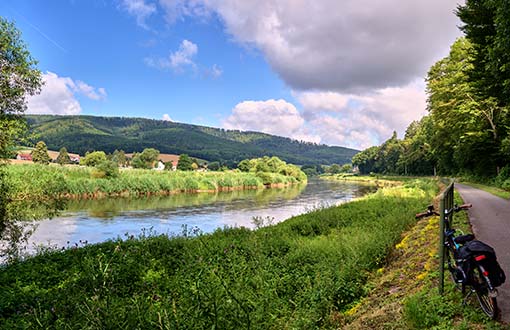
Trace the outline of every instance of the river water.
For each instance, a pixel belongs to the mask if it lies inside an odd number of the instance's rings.
[[[207,233],[226,226],[242,226],[254,229],[253,217],[258,217],[276,223],[317,208],[341,204],[374,191],[374,187],[348,183],[311,179],[308,184],[279,189],[267,189],[212,193],[178,194],[170,196],[150,197],[133,199],[123,198],[114,198],[98,200],[70,201],[63,212],[58,216],[47,220],[37,221],[37,228],[29,240],[29,251],[38,245],[57,247],[66,247],[88,243],[95,243],[120,237],[137,236],[144,232],[173,235],[181,235],[185,232],[198,231]]]

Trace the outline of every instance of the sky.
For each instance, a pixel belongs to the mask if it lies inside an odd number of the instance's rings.
[[[362,149],[382,143],[396,131],[401,136],[411,121],[420,119],[426,112],[425,77],[430,66],[448,54],[450,45],[460,36],[459,21],[454,12],[460,0],[148,0],[1,0],[0,16],[14,21],[42,73],[45,83],[40,94],[29,98],[27,114],[84,115],[142,117],[230,129],[258,131],[304,141]]]

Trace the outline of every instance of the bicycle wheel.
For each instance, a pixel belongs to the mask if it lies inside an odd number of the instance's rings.
[[[481,271],[478,267],[474,267],[473,272],[473,288],[475,291],[480,305],[485,314],[492,319],[496,319],[498,315],[497,301],[496,297],[492,296],[487,282]]]

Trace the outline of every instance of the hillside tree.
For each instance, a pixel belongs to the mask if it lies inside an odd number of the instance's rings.
[[[65,147],[62,147],[59,152],[59,154],[56,159],[56,162],[61,165],[70,164],[71,162],[71,160],[67,150]]]
[[[39,141],[36,145],[35,149],[31,152],[33,162],[35,163],[47,165],[51,162],[51,159],[48,153],[48,150],[46,145],[44,141]]]
[[[189,171],[193,170],[192,163],[193,165],[193,161],[189,155],[185,154],[181,154],[178,161],[177,170],[185,171]]]

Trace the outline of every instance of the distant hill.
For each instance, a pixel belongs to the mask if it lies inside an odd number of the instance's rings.
[[[244,132],[150,119],[137,118],[82,116],[30,115],[26,116],[34,142],[44,140],[49,148],[55,150],[65,147],[71,152],[83,155],[88,151],[100,150],[110,153],[117,149],[129,152],[139,152],[148,147],[156,148],[163,153],[176,154],[186,154],[210,161],[220,161],[230,164],[236,163],[244,159],[265,156],[276,156],[288,162],[295,164],[340,164],[349,163],[358,150],[341,147],[335,147],[305,142],[301,142],[287,138],[256,132]]]

